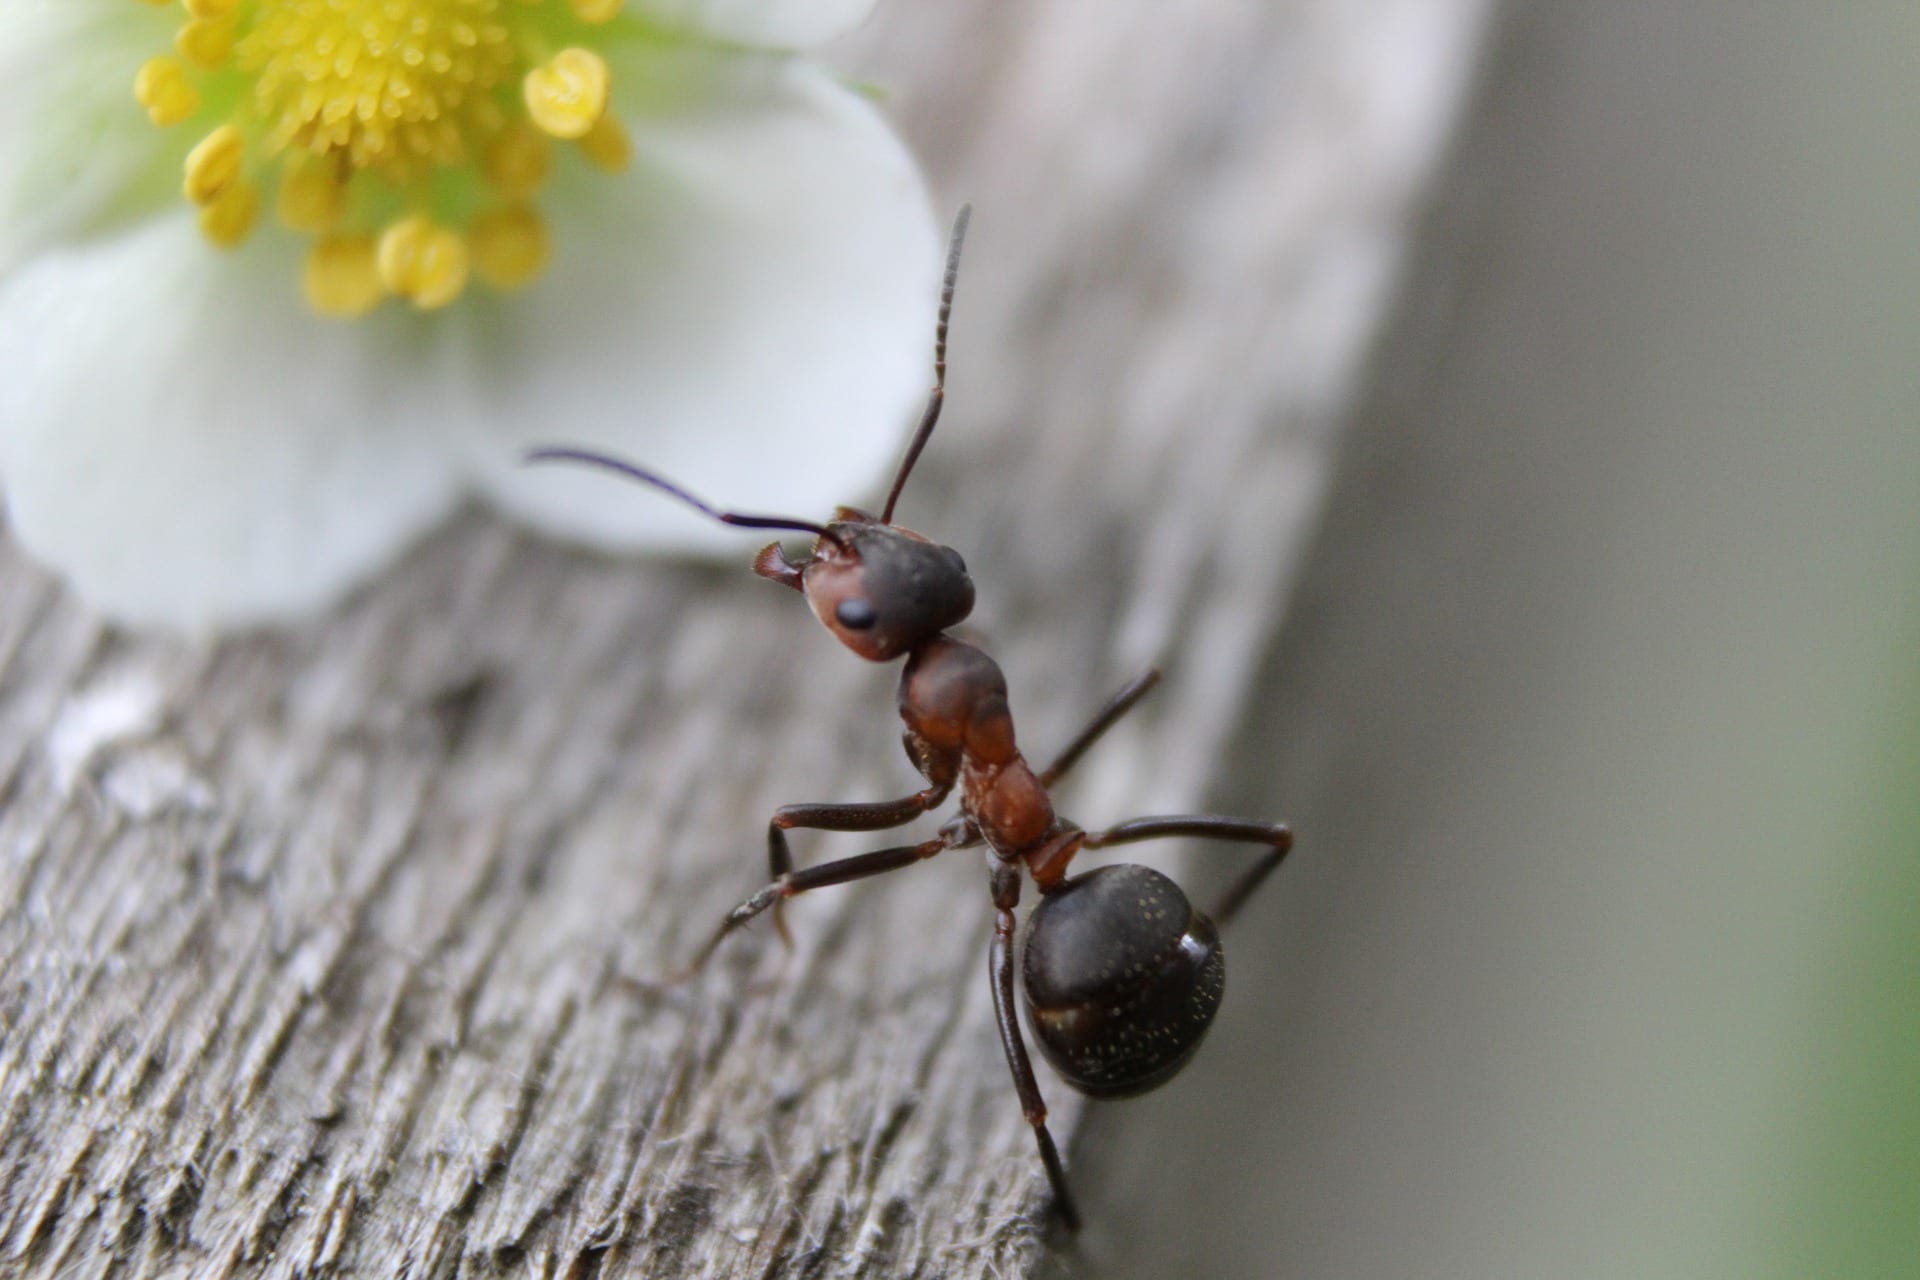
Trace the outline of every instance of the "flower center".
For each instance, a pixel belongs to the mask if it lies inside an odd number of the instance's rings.
[[[279,223],[313,238],[304,273],[305,296],[318,311],[337,316],[362,315],[390,296],[432,309],[461,297],[472,276],[508,292],[537,279],[547,261],[547,230],[531,200],[553,167],[552,141],[568,140],[588,163],[610,171],[625,166],[626,137],[607,110],[610,76],[605,60],[591,48],[597,28],[619,16],[620,0],[219,0],[180,0],[187,14],[174,39],[177,54],[150,59],[135,76],[135,97],[157,127],[194,123],[206,131],[185,157],[183,192],[200,210],[201,231],[216,245],[233,248],[253,234],[268,186]]]
[[[269,125],[267,144],[276,150],[296,145],[320,156],[343,154],[356,170],[384,165],[403,179],[423,165],[461,164],[469,139],[496,134],[502,122],[491,92],[511,75],[516,57],[508,28],[498,19],[499,0],[261,0],[253,27],[235,46],[235,62],[253,77],[251,109]]]

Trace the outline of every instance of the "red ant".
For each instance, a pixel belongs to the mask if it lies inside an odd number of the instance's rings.
[[[753,561],[756,574],[801,592],[819,620],[852,652],[875,662],[907,657],[898,696],[906,753],[929,785],[897,801],[783,805],[768,823],[770,883],[730,911],[684,973],[696,972],[728,934],[773,907],[780,936],[791,944],[778,906],[799,893],[894,871],[949,850],[987,844],[995,919],[990,972],[1000,1037],[1026,1119],[1031,1123],[1061,1218],[1074,1230],[1079,1222],[1014,1009],[1014,938],[1023,864],[1042,896],[1028,923],[1020,974],[1028,1021],[1045,1057],[1066,1083],[1094,1098],[1128,1097],[1164,1084],[1191,1058],[1215,1015],[1224,989],[1224,957],[1215,924],[1167,877],[1143,866],[1115,864],[1069,878],[1067,865],[1079,851],[1166,837],[1194,836],[1265,845],[1269,851],[1229,892],[1213,915],[1227,920],[1286,855],[1293,838],[1285,825],[1215,816],[1146,816],[1091,833],[1055,815],[1048,788],[1160,679],[1151,668],[1122,689],[1049,766],[1036,772],[1017,749],[1003,672],[984,651],[945,633],[971,613],[975,591],[961,555],[891,521],[901,490],[938,421],[943,402],[948,322],[970,208],[962,207],[953,229],[936,327],[934,387],[879,517],[841,506],[828,524],[716,509],[651,471],[612,457],[574,448],[536,448],[526,459],[582,462],[620,472],[731,526],[798,530],[815,536],[810,555],[796,562],[772,542]],[[896,828],[941,805],[958,783],[961,811],[930,839],[796,870],[785,833],[794,828],[863,832]]]

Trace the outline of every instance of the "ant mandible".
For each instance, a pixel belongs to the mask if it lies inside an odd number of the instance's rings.
[[[1202,837],[1267,846],[1267,852],[1230,890],[1213,914],[1225,922],[1284,857],[1293,840],[1285,825],[1206,815],[1142,817],[1091,833],[1056,815],[1048,790],[1103,733],[1159,681],[1151,668],[1122,689],[1050,764],[1036,772],[1017,749],[1005,680],[995,661],[979,648],[945,633],[971,613],[975,590],[960,554],[891,521],[902,489],[938,420],[943,403],[947,328],[970,207],[962,207],[953,228],[936,326],[934,387],[879,516],[841,506],[828,524],[717,509],[647,468],[591,451],[566,447],[535,448],[527,461],[573,461],[615,470],[730,526],[803,531],[815,536],[809,556],[794,562],[775,541],[756,555],[754,572],[802,593],[818,619],[853,653],[879,663],[906,656],[898,697],[907,755],[929,785],[893,802],[793,804],[777,809],[767,828],[771,882],[729,912],[684,973],[699,969],[728,934],[771,908],[782,939],[792,945],[777,907],[798,894],[897,870],[949,850],[987,844],[995,920],[989,970],[1001,1042],[1063,1221],[1074,1230],[1080,1225],[1014,1008],[1014,939],[1023,865],[1042,896],[1030,915],[1019,977],[1029,1023],[1046,1059],[1069,1085],[1094,1098],[1128,1097],[1164,1084],[1192,1057],[1216,1013],[1224,988],[1224,959],[1216,927],[1165,875],[1139,865],[1112,865],[1069,877],[1068,865],[1077,852],[1165,837]],[[941,805],[958,784],[961,811],[929,840],[795,869],[785,833],[794,828],[863,832],[896,828]]]

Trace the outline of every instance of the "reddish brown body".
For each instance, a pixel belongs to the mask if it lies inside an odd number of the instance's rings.
[[[1159,1086],[1189,1061],[1217,1010],[1224,985],[1224,961],[1215,927],[1168,878],[1141,866],[1114,865],[1069,878],[1067,867],[1078,851],[1173,836],[1197,836],[1265,846],[1267,853],[1237,883],[1213,914],[1224,923],[1283,858],[1293,842],[1284,825],[1205,815],[1139,818],[1091,833],[1057,816],[1048,788],[1160,678],[1151,670],[1127,685],[1047,767],[1036,771],[1019,751],[1004,675],[988,653],[947,633],[972,611],[975,589],[959,553],[891,522],[895,503],[942,409],[947,322],[967,213],[956,222],[936,331],[934,389],[879,517],[841,507],[829,523],[718,510],[643,467],[581,449],[538,449],[529,458],[580,461],[619,471],[730,525],[805,531],[816,537],[807,557],[795,563],[776,542],[755,557],[754,572],[804,594],[814,614],[849,650],[874,662],[907,658],[897,696],[907,754],[929,785],[893,801],[787,805],[768,824],[769,883],[729,912],[688,969],[699,968],[728,934],[764,912],[775,911],[787,899],[811,890],[897,870],[949,850],[987,843],[994,928],[989,957],[996,1016],[1006,1057],[1064,1221],[1079,1223],[1016,1014],[1014,948],[1023,867],[1045,897],[1032,916],[1018,984],[1042,1050],[1063,1080],[1093,1097],[1119,1097]],[[899,827],[943,804],[958,787],[961,813],[928,840],[796,869],[785,834],[792,829],[876,831]]]
[[[908,753],[925,777],[937,784],[959,776],[962,809],[996,853],[1005,860],[1028,860],[1056,842],[1061,833],[1047,789],[1018,750],[1004,677],[994,660],[978,648],[942,633],[911,653],[899,684],[899,710],[906,727]]]

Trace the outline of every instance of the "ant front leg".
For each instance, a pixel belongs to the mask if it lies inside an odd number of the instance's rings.
[[[785,831],[795,828],[851,832],[880,831],[903,825],[942,804],[951,789],[951,782],[932,786],[898,800],[872,803],[827,803],[786,805],[776,811],[768,826],[769,877],[776,882],[793,874],[794,864]],[[791,948],[793,941],[775,902],[774,924],[785,946]]]
[[[893,802],[789,805],[778,809],[768,826],[769,883],[730,911],[689,964],[675,975],[675,981],[683,981],[698,972],[730,933],[772,908],[776,927],[785,946],[791,948],[792,940],[778,909],[785,900],[800,893],[896,870],[955,846],[958,833],[945,831],[929,841],[851,857],[796,871],[784,831],[797,827],[841,831],[875,831],[903,825],[943,802],[951,786],[935,786]]]
[[[1286,825],[1207,815],[1136,818],[1104,830],[1087,834],[1081,847],[1091,849],[1169,837],[1194,837],[1267,845],[1270,851],[1235,883],[1212,913],[1212,918],[1222,925],[1234,916],[1262,881],[1278,866],[1292,847],[1294,837]]]
[[[686,980],[699,971],[728,935],[770,909],[776,909],[786,900],[804,892],[888,873],[934,856],[955,846],[955,835],[949,831],[918,844],[896,847],[836,860],[796,871],[788,870],[731,910],[686,968],[675,976],[675,981]]]
[[[1019,874],[1011,865],[1001,864],[991,867],[991,890],[996,913],[990,956],[990,976],[1000,1037],[1025,1118],[1031,1126],[1055,1199],[1055,1207],[1070,1231],[1079,1231],[1081,1220],[1071,1196],[1058,1150],[1046,1124],[1047,1112],[1020,1027],[1014,999],[1013,943],[1018,923],[1014,911],[1020,894]]]

